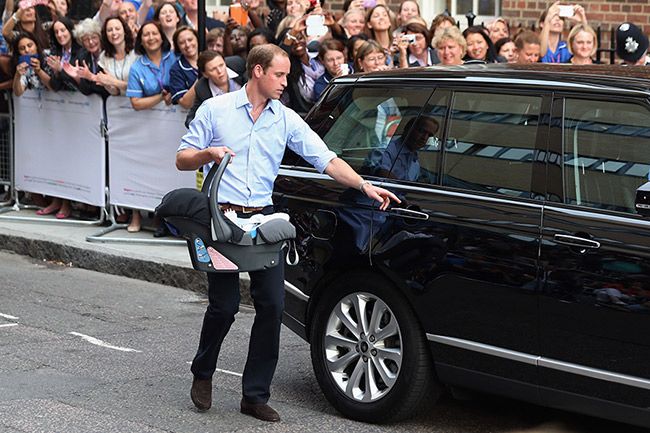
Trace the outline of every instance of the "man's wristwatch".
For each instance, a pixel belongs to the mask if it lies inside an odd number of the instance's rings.
[[[364,195],[367,195],[365,191],[365,187],[368,185],[370,185],[370,182],[366,180],[362,180],[359,185],[358,188]]]

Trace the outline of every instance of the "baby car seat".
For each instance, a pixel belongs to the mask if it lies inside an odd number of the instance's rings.
[[[214,164],[204,181],[201,191],[189,188],[184,188],[171,191],[164,196],[156,211],[169,227],[172,232],[186,239],[194,269],[206,272],[247,272],[265,269],[278,265],[280,252],[284,245],[291,244],[296,235],[295,227],[285,219],[269,216],[259,225],[249,230],[245,230],[225,216],[218,205],[218,186],[230,159],[230,154],[226,154],[219,165]]]

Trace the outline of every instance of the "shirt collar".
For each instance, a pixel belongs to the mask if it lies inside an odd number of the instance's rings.
[[[197,72],[198,70],[194,68],[184,56],[181,56],[179,59],[179,64],[182,70],[191,71]]]
[[[148,66],[157,67],[151,61],[145,53],[145,54],[141,56],[141,60],[144,65]],[[162,52],[161,64],[163,64],[168,58],[172,53],[170,52],[172,51]]]
[[[235,91],[236,95],[235,104],[236,102],[236,108],[240,108],[244,106],[252,107],[252,103],[248,99],[246,91],[247,85],[243,85],[240,90]],[[281,104],[279,100],[269,100],[264,110],[269,109],[274,113],[272,114],[278,114],[280,108],[280,104]]]
[[[419,59],[415,56],[413,54],[409,53],[409,57],[408,62],[410,64],[416,63],[420,64],[420,63]],[[427,48],[427,63],[424,65],[419,65],[421,66],[427,66],[432,65],[431,55],[431,51]]]

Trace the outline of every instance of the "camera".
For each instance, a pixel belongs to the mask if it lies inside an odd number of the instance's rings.
[[[402,37],[402,39],[408,41],[409,44],[413,44],[416,40],[416,35],[414,34],[403,34]]]

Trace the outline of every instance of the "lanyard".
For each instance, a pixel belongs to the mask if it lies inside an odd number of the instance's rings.
[[[151,59],[149,59],[150,63],[146,64],[149,69],[155,76],[160,88],[160,91],[164,90],[165,65],[164,60],[164,55],[161,56],[160,64],[160,68],[161,69],[157,70],[152,67]]]

